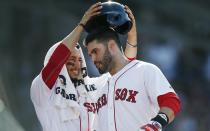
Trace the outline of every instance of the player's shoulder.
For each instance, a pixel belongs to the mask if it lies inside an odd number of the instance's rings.
[[[108,79],[111,75],[108,73],[104,73],[106,74],[103,74],[97,77],[88,77],[88,82],[95,83],[101,83],[99,82],[104,81],[108,80]]]
[[[36,84],[40,83],[40,75],[37,75],[33,80],[31,85],[32,87],[38,85]]]
[[[151,69],[159,69],[157,66],[151,63],[139,60],[136,60],[132,61],[132,62],[137,65],[135,66],[138,68]]]
[[[45,88],[47,87],[47,86],[44,81],[43,82],[42,75],[40,74],[36,76],[33,80],[31,84],[31,88],[40,87],[41,86]]]

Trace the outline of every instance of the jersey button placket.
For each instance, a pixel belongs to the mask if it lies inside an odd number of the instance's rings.
[[[114,131],[114,117],[113,102],[114,88],[114,83],[112,79],[109,81],[109,87],[108,102],[108,117],[109,123],[108,127],[109,125],[109,130],[112,131]]]

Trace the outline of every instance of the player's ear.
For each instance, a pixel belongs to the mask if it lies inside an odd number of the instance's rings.
[[[109,52],[112,53],[114,52],[116,47],[115,48],[116,45],[114,40],[109,40],[108,42],[108,46],[107,44]]]

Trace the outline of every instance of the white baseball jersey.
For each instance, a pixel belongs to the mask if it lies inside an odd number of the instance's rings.
[[[92,112],[87,112],[86,108],[84,107],[84,103],[80,103],[81,106],[80,115],[79,119],[75,119],[70,121],[64,122],[61,121],[58,111],[55,107],[51,100],[51,96],[55,94],[56,87],[54,86],[51,90],[47,87],[42,78],[39,74],[34,80],[32,83],[31,90],[31,98],[35,108],[36,112],[36,113],[44,131],[70,131],[68,130],[75,131],[88,131],[92,130],[93,121],[94,113]],[[106,82],[109,75],[110,74],[105,74],[100,77],[94,78],[89,78],[88,81],[89,87],[85,87],[89,94],[88,98],[85,102],[91,103],[93,101],[97,98],[97,89],[101,88]]]
[[[102,89],[100,93],[98,101],[94,104],[85,104],[89,111],[97,111],[98,113],[96,125],[97,127],[97,131],[137,131],[142,126],[148,123],[151,119],[157,115],[159,108],[157,98],[159,96],[170,92],[174,92],[173,88],[172,88],[167,80],[163,74],[159,69],[159,68],[152,64],[141,61],[135,60],[128,64],[116,74],[109,78],[108,82],[106,84]]]
[[[92,127],[93,112],[88,112],[84,104],[86,102],[90,103],[97,98],[97,89],[100,89],[106,82],[108,78],[109,74],[105,74],[100,77],[96,78],[87,78],[87,82],[85,86],[83,82],[78,81],[76,91],[74,85],[70,85],[73,87],[67,87],[69,90],[59,87],[66,82],[66,77],[69,77],[67,72],[61,75],[60,75],[62,68],[67,60],[70,54],[69,48],[62,44],[58,43],[50,48],[45,58],[45,66],[39,75],[33,80],[31,88],[31,99],[35,107],[36,113],[44,131],[91,131]],[[67,103],[80,108],[73,108],[68,105],[68,107],[65,111],[62,106],[66,104]],[[54,98],[60,98],[65,101],[60,102],[58,107]],[[87,93],[81,93],[81,89],[86,89]],[[74,92],[69,92],[70,89],[74,89]],[[78,86],[82,84],[83,86],[79,86],[82,87],[78,89]],[[60,77],[63,79],[61,83]],[[57,85],[59,82],[61,85]],[[70,84],[68,82],[67,86]],[[78,119],[78,114],[80,115]]]

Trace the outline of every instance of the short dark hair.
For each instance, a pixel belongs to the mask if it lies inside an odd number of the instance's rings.
[[[118,46],[121,45],[118,34],[113,29],[108,28],[104,29],[96,30],[88,34],[84,42],[85,47],[86,46],[91,42],[95,40],[97,40],[99,42],[108,42],[110,40],[114,40],[117,44]]]

